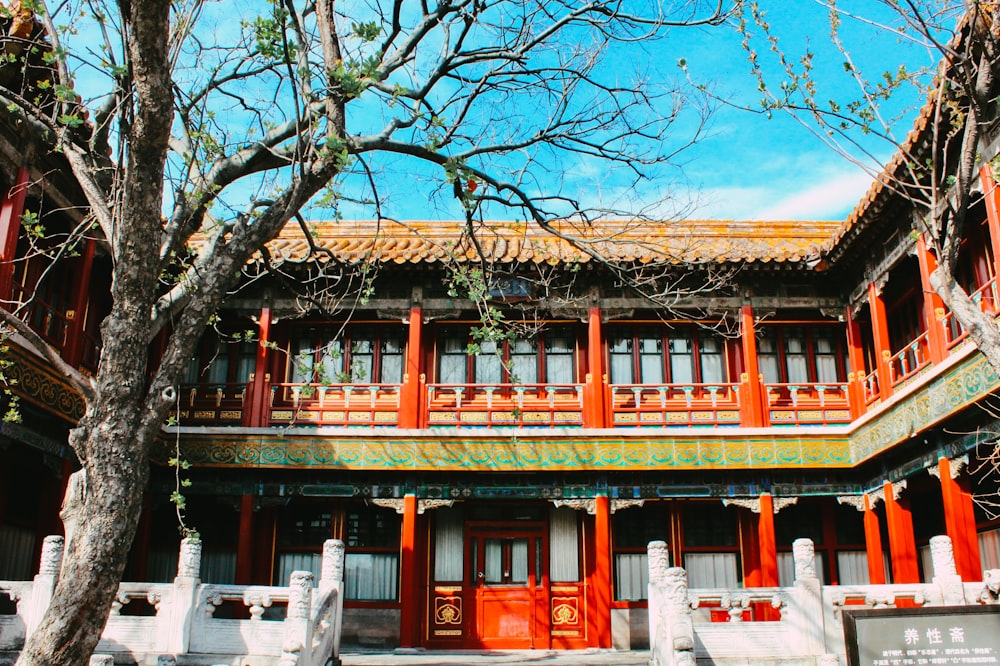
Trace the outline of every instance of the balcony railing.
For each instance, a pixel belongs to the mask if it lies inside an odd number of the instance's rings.
[[[834,382],[835,383],[769,383],[764,385],[764,390],[767,400],[768,419],[771,425],[829,425],[850,423],[851,418],[848,383]]]
[[[739,384],[733,383],[704,383],[700,384],[666,384],[660,385],[638,384],[617,384],[609,386],[607,400],[611,410],[611,419],[613,427],[685,426],[739,426],[740,420]]]
[[[245,418],[248,413],[246,407],[249,403],[249,385],[244,383],[225,383],[221,384],[182,384],[178,395],[179,409],[174,410],[174,418],[179,425],[246,425]]]
[[[431,427],[546,427],[581,426],[584,422],[584,384],[426,384],[426,426]]]
[[[1000,296],[998,292],[996,278],[993,278],[977,290],[970,294],[970,298],[977,304],[982,311],[991,314],[997,314],[1000,307]],[[946,312],[941,319],[946,343],[949,350],[962,343],[969,336],[952,312]]]
[[[268,424],[272,426],[306,425],[353,426],[395,426],[398,422],[401,384],[372,384],[362,383],[342,384],[272,383],[269,389]]]
[[[889,367],[892,387],[895,387],[908,380],[930,365],[928,333],[926,331],[889,357]]]

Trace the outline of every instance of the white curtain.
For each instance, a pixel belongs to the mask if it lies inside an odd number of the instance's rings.
[[[150,550],[147,562],[147,581],[161,583],[172,582],[176,575],[177,567],[177,562],[179,554],[177,549],[152,548]]]
[[[278,575],[275,585],[286,586],[290,584],[290,576],[293,571],[311,571],[315,577],[313,582],[318,583],[319,577],[321,570],[322,556],[318,553],[283,553],[279,555],[278,568]]]
[[[397,601],[398,573],[398,553],[347,553],[345,560],[345,599],[352,600],[385,601]]]
[[[202,553],[200,578],[203,583],[226,584],[235,584],[236,551],[220,550],[207,550]]]
[[[550,553],[550,581],[554,583],[563,582],[576,582],[580,581],[578,524],[576,512],[568,507],[553,508],[550,512],[550,533],[549,537]]]
[[[918,548],[918,555],[922,570],[922,582],[927,583],[931,582],[934,575],[933,570],[933,566],[931,553],[929,545]]]
[[[983,570],[994,569],[1000,568],[1000,528],[979,533],[978,538],[981,562],[981,566]]]
[[[689,588],[735,588],[739,586],[739,579],[737,571],[737,555],[733,553],[689,553],[684,555],[684,566],[688,574]]]
[[[35,547],[35,535],[34,530],[4,524],[0,529],[0,580],[31,580],[34,574],[31,570]]]
[[[867,556],[866,551],[842,551],[837,553],[838,571],[838,576],[839,584],[844,585],[866,585],[870,584]]]
[[[461,510],[454,508],[443,508],[435,511],[434,515],[435,521],[434,580],[438,582],[445,582],[462,581],[464,576],[463,516]]]
[[[511,548],[511,583],[528,583],[528,539],[518,539],[514,539]]]
[[[777,552],[777,561],[779,577],[779,586],[785,587],[794,586],[794,557],[792,552]],[[814,553],[814,562],[817,574],[821,583],[825,585],[821,554]]]
[[[647,598],[648,590],[648,570],[646,553],[620,553],[615,556],[615,579],[616,583],[615,596],[616,600],[625,601],[643,600]]]
[[[484,539],[484,579],[485,583],[493,584],[502,582],[502,544],[500,539]]]

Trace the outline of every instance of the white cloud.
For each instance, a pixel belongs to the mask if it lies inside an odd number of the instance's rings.
[[[846,165],[837,169],[816,165],[811,173],[806,169],[792,171],[787,178],[776,178],[750,186],[706,189],[702,192],[701,204],[693,214],[698,217],[709,219],[811,220],[828,219],[843,219],[860,200],[873,181],[873,176],[852,165]]]

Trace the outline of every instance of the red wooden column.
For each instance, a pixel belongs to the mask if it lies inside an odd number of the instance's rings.
[[[238,538],[235,577],[235,585],[247,585],[251,583],[252,573],[253,531],[254,524],[253,505],[253,495],[244,493],[241,497],[240,506]]]
[[[775,513],[775,505],[771,493],[762,493],[756,500],[732,499],[724,500],[725,505],[739,506],[742,510],[738,520],[741,544],[741,558],[743,562],[744,587],[774,587],[779,585],[774,517]]]
[[[980,171],[980,176],[984,194],[984,202],[986,207],[990,240],[994,264],[994,275],[1000,275],[1000,270],[996,270],[1000,264],[1000,192],[993,177],[991,168],[989,164],[984,164]]]
[[[596,428],[602,428],[606,426],[605,402],[605,386],[603,348],[600,307],[596,305],[591,305],[588,312],[588,324],[587,349],[588,373],[587,377],[588,387],[587,393],[588,397],[585,413],[587,427]]]
[[[763,586],[762,566],[761,561],[759,515],[748,508],[741,508],[737,518],[740,541],[740,552],[742,564],[744,586],[748,588]]]
[[[761,586],[766,587],[777,587],[779,583],[774,517],[775,512],[772,494],[762,493],[759,499],[760,515],[758,527],[760,555],[761,561]]]
[[[881,296],[878,286],[874,282],[869,284],[868,290],[875,348],[879,389],[882,400],[888,399],[892,393],[892,383],[889,362],[892,352],[889,338],[887,317],[885,304]]]
[[[596,640],[596,648],[612,648],[611,625],[611,536],[610,501],[606,495],[596,495],[595,500],[594,542],[595,546],[595,563],[590,582],[593,606],[587,616],[591,634]],[[590,645],[595,645],[593,639]]]
[[[863,354],[863,346],[860,326],[854,317],[853,309],[847,305],[845,316],[847,335],[847,346],[849,367],[848,380],[848,398],[852,419],[856,419],[865,413],[866,409],[863,380],[865,373],[865,366]]]
[[[895,484],[886,481],[883,486],[893,577],[893,582],[901,584],[920,582],[917,554],[911,513],[908,502],[904,500],[900,501],[895,493],[905,487],[905,483]]]
[[[421,395],[420,385],[421,375],[421,360],[423,356],[422,343],[422,309],[421,305],[413,304],[410,309],[408,324],[408,337],[406,351],[405,368],[400,396],[399,427],[413,429],[420,427]]]
[[[863,495],[864,527],[865,538],[869,577],[869,583],[874,585],[886,583],[882,541],[878,518],[873,506],[869,494]]]
[[[940,363],[948,354],[942,323],[945,311],[943,300],[934,292],[930,282],[930,275],[937,267],[937,260],[927,247],[925,238],[922,233],[917,239],[917,254],[922,288],[924,295],[923,299],[925,324],[927,328],[930,361],[934,364]]]
[[[13,261],[16,257],[17,245],[27,188],[28,172],[26,168],[22,167],[18,170],[16,183],[5,193],[0,201],[0,302],[11,298],[12,281],[14,269]]]
[[[417,538],[417,519],[418,503],[415,494],[405,494],[403,502],[403,513],[401,543],[400,584],[401,615],[400,620],[400,647],[405,648],[417,647],[419,643],[420,609],[418,570],[418,560],[416,552]]]
[[[63,352],[63,358],[71,365],[75,367],[79,366],[81,358],[83,335],[90,292],[91,277],[96,243],[93,238],[87,238],[81,260],[80,269],[76,274],[71,296],[73,315]]]
[[[270,417],[270,402],[269,389],[270,377],[268,372],[269,350],[266,343],[270,341],[270,329],[272,320],[270,307],[263,307],[259,317],[259,340],[256,354],[255,369],[250,388],[250,412],[245,424],[252,427],[265,427],[269,425]]]
[[[741,379],[740,389],[741,419],[743,427],[760,427],[766,425],[765,408],[762,399],[763,394],[757,357],[757,351],[754,327],[755,322],[752,306],[744,305],[741,310],[741,338],[744,368],[744,375]]]
[[[942,456],[939,460],[936,475],[934,467],[929,471],[941,480],[946,531],[952,541],[957,572],[963,581],[977,581],[982,579],[982,572],[973,501],[970,491],[968,474],[961,469],[967,462],[967,458],[952,461]]]

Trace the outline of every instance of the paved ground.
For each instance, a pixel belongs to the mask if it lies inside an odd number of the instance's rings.
[[[341,655],[343,666],[452,666],[456,665],[513,666],[647,666],[649,658],[649,651],[636,651],[628,652],[591,649],[587,650],[530,650],[456,651],[438,652],[418,650],[398,650],[392,653],[378,652],[345,652]]]

